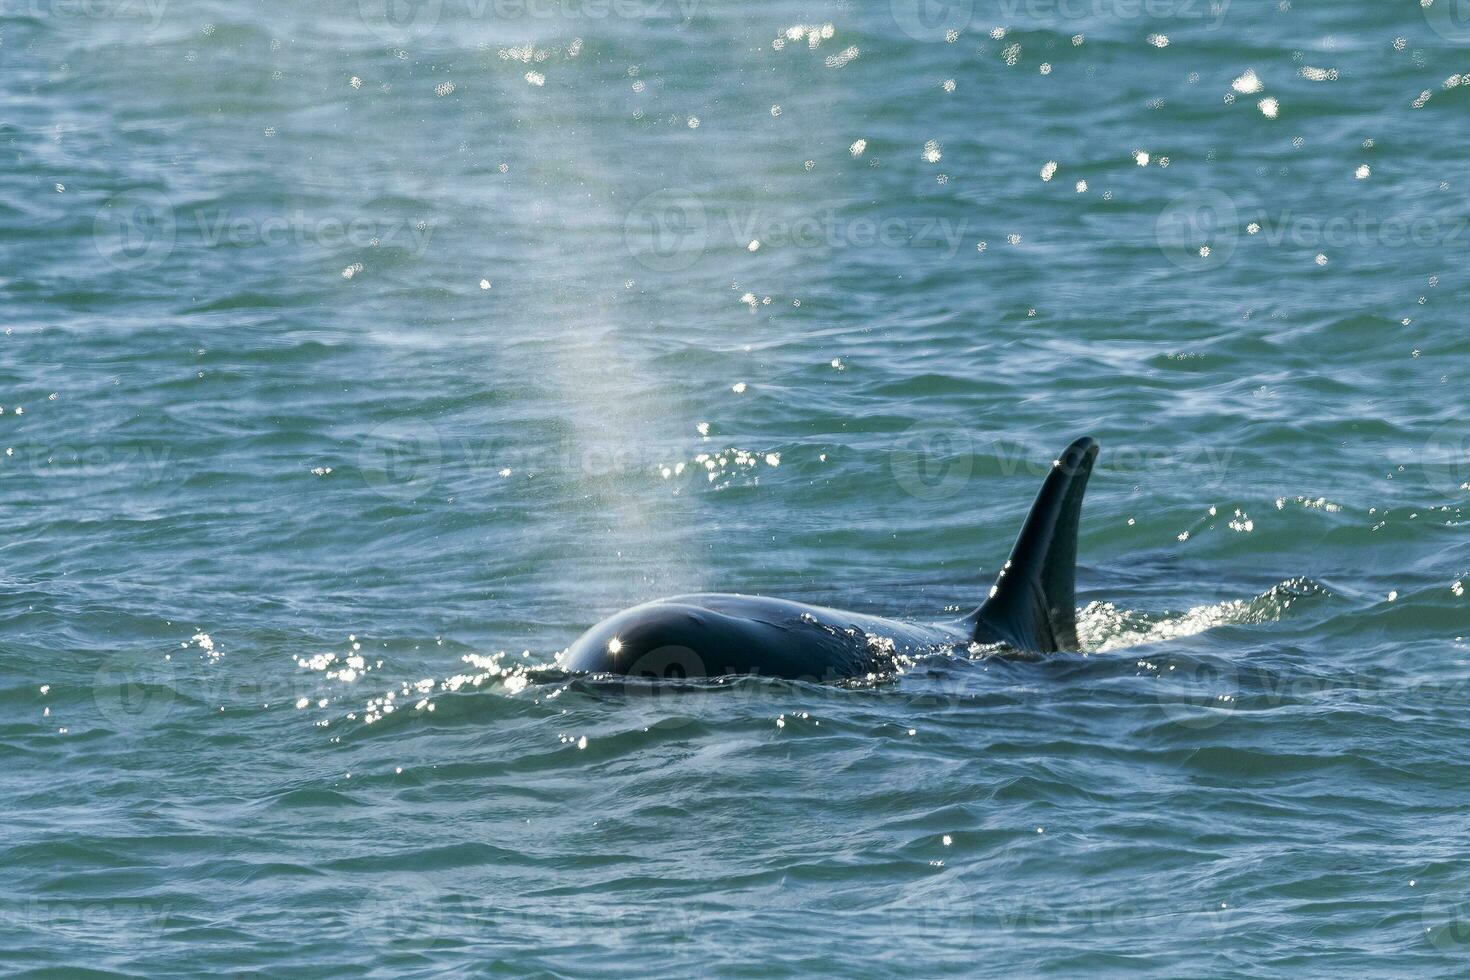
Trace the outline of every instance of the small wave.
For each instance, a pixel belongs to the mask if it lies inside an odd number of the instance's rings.
[[[1121,609],[1111,602],[1092,602],[1079,611],[1078,630],[1085,653],[1101,653],[1193,636],[1219,626],[1267,623],[1280,620],[1297,600],[1310,596],[1330,594],[1326,588],[1308,578],[1293,578],[1285,581],[1252,598],[1231,600],[1194,607],[1182,613],[1156,615],[1134,610]]]
[[[356,797],[333,789],[311,786],[304,786],[285,791],[277,795],[269,801],[271,806],[289,809],[311,808],[360,807],[368,805]]]

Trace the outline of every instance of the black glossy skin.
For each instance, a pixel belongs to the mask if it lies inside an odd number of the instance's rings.
[[[893,667],[894,654],[911,654],[968,646],[974,635],[974,623],[962,619],[949,623],[917,624],[773,598],[715,593],[672,597],[626,609],[591,628],[569,647],[562,663],[571,671],[674,679],[746,674],[793,679],[829,680],[859,676]]]

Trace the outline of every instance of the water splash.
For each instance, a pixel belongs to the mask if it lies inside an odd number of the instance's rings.
[[[1253,624],[1280,621],[1296,600],[1309,596],[1330,594],[1326,588],[1308,578],[1294,578],[1285,581],[1252,598],[1231,600],[1193,607],[1181,613],[1152,614],[1134,610],[1121,609],[1111,602],[1092,602],[1078,612],[1078,634],[1085,652],[1101,653],[1193,636],[1219,626]]]

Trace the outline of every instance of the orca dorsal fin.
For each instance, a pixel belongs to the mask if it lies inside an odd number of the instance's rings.
[[[1098,444],[1087,436],[1072,443],[1053,464],[1028,515],[1010,555],[986,601],[971,616],[977,642],[1003,642],[1024,651],[1039,653],[1078,650],[1075,605],[1075,572],[1078,529],[1083,495],[1098,452]]]

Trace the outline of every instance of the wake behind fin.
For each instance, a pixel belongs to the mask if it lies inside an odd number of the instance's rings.
[[[1096,442],[1087,436],[1072,443],[1055,462],[1041,488],[1010,555],[986,601],[971,615],[977,643],[1002,642],[1026,652],[1042,653],[1079,650],[1075,613],[1075,573],[1077,538],[1082,499],[1099,448]]]

